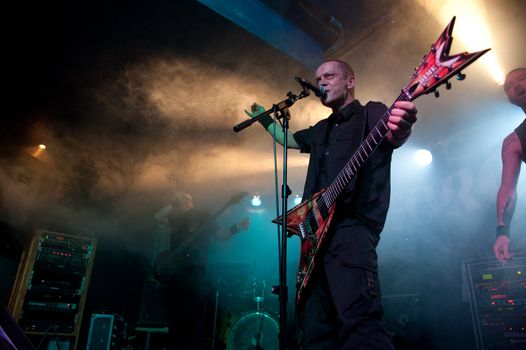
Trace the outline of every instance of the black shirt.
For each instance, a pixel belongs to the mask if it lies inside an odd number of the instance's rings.
[[[312,127],[296,132],[294,137],[300,148],[300,152],[311,153],[303,197],[307,199],[317,192],[329,186],[357,149],[364,138],[387,111],[387,107],[383,103],[369,102],[366,108],[356,99],[337,113],[333,113],[327,118],[320,121]],[[383,228],[389,206],[390,192],[390,165],[392,153],[394,146],[384,139],[369,157],[358,174],[351,182],[340,196],[337,202],[336,220],[342,221],[346,224],[365,224],[379,234]]]
[[[220,228],[212,216],[206,212],[193,208],[182,214],[169,215],[169,223],[172,229],[171,240],[170,245],[172,249],[177,250],[183,245],[187,245],[182,251],[180,255],[186,259],[185,266],[192,265],[199,266],[204,268],[206,264],[210,239]]]

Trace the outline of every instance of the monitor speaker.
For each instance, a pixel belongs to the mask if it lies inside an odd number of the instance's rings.
[[[94,350],[110,350],[112,343],[112,338],[114,323],[114,315],[108,314],[92,314],[88,338],[87,349]]]

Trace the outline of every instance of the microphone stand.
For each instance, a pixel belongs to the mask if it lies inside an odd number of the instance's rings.
[[[287,315],[288,289],[286,283],[286,264],[287,242],[287,210],[288,197],[291,193],[287,183],[287,156],[289,120],[291,116],[288,108],[292,106],[296,101],[310,95],[309,91],[304,87],[303,91],[297,96],[291,92],[286,93],[288,98],[276,104],[270,109],[254,117],[244,121],[233,127],[234,132],[239,132],[265,116],[270,115],[270,113],[274,113],[274,121],[282,119],[283,141],[283,175],[281,215],[277,226],[278,238],[279,242],[278,246],[279,268],[279,286],[273,286],[272,293],[279,295],[279,304],[280,308],[279,315],[279,350],[285,350],[288,348],[287,343]],[[274,143],[276,141],[274,136]]]

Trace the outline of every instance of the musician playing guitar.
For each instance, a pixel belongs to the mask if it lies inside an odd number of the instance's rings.
[[[298,315],[303,334],[302,345],[304,350],[319,349],[393,349],[393,344],[382,323],[382,312],[377,274],[377,262],[376,249],[388,210],[390,191],[390,164],[393,150],[403,144],[408,138],[417,113],[415,105],[408,101],[398,101],[390,111],[387,123],[389,132],[361,169],[355,181],[350,183],[337,201],[336,209],[327,234],[327,241],[322,251],[318,253],[316,269],[310,277],[310,287],[305,293]],[[332,114],[312,127],[289,135],[288,146],[310,154],[310,158],[303,196],[306,200],[330,184],[377,122],[387,110],[386,105],[376,102],[369,102],[365,107],[354,98],[355,78],[352,68],[345,62],[337,60],[329,60],[320,65],[316,71],[316,83],[325,90],[320,103],[332,109]],[[259,121],[272,136],[275,125],[271,117]],[[263,107],[254,104],[251,112],[245,112],[253,117],[265,111]],[[278,125],[276,132],[277,141],[283,145],[283,133]]]
[[[286,136],[288,146],[310,154],[309,164],[302,202],[288,211],[285,223],[280,216],[272,221],[283,225],[289,235],[298,235],[301,240],[300,262],[297,276],[296,301],[299,322],[303,331],[302,349],[393,349],[393,345],[382,323],[382,312],[378,282],[376,247],[386,219],[390,194],[390,164],[393,150],[405,143],[411,132],[412,125],[416,120],[416,108],[413,101],[421,95],[434,92],[438,98],[438,87],[444,83],[447,89],[451,88],[450,79],[455,76],[460,81],[466,78],[461,71],[490,50],[489,48],[477,52],[450,54],[455,17],[453,17],[414,72],[409,83],[404,87],[393,105],[388,108],[379,102],[370,102],[363,106],[354,97],[355,77],[352,69],[345,61],[329,60],[321,64],[316,71],[317,87],[301,78],[297,78],[304,88],[315,91],[324,106],[332,108],[332,114],[311,127]],[[257,119],[280,144],[284,145],[284,134],[269,115],[275,108],[267,110],[255,103],[248,115]]]
[[[223,229],[217,224],[216,219],[225,209],[241,200],[247,193],[242,193],[233,197],[220,209],[213,215],[194,207],[191,194],[176,192],[169,203],[155,214],[156,220],[162,224],[170,227],[172,231],[171,236],[170,251],[161,253],[157,259],[154,267],[157,278],[162,282],[167,284],[170,322],[170,336],[171,348],[178,349],[202,349],[203,314],[205,299],[204,295],[206,266],[209,242],[212,236],[223,241],[242,230],[248,229],[248,219],[244,219],[227,229]]]

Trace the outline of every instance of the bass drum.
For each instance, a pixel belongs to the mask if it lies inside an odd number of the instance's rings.
[[[252,312],[244,315],[237,320],[232,326],[228,334],[226,342],[226,350],[245,350],[249,349],[272,350],[278,350],[279,346],[279,326],[275,319],[266,313],[260,312]]]

